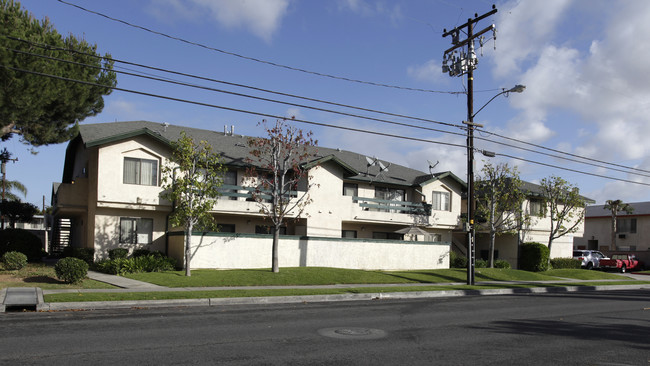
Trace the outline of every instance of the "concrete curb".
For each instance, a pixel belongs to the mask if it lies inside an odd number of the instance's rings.
[[[44,303],[37,310],[42,311],[91,310],[112,309],[125,309],[171,307],[212,306],[271,304],[313,303],[322,302],[355,301],[392,300],[424,298],[439,298],[465,296],[482,296],[522,294],[558,293],[604,291],[650,289],[650,284],[630,285],[545,287],[506,289],[422,291],[406,292],[349,294],[319,295],[291,296],[251,297],[227,298],[182,299],[172,300],[146,300],[124,301]]]

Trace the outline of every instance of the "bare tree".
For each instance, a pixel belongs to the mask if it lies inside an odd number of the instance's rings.
[[[630,205],[618,199],[619,200],[607,200],[604,209],[606,210],[610,210],[611,214],[611,249],[615,251],[617,247],[616,244],[617,220],[617,212],[624,212],[630,214],[635,210]]]
[[[248,161],[251,165],[246,174],[246,180],[255,187],[253,197],[260,207],[260,211],[271,221],[273,229],[272,260],[272,272],[279,272],[278,251],[280,230],[289,215],[296,219],[300,218],[305,208],[311,201],[309,194],[308,169],[304,166],[313,157],[315,152],[313,148],[317,143],[312,137],[312,132],[306,133],[286,123],[286,120],[278,120],[272,125],[267,127],[266,120],[262,122],[268,137],[260,138],[249,138],[248,144],[251,149]],[[299,182],[307,182],[306,189],[302,194],[298,195],[298,186]]]

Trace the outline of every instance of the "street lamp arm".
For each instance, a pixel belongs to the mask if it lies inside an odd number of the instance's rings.
[[[520,84],[513,86],[513,88],[506,90],[505,89],[501,92],[492,97],[491,99],[480,108],[472,115],[472,119],[483,109],[491,102],[499,96],[504,94],[508,94],[512,92],[521,93],[527,88],[523,85],[518,85]]]

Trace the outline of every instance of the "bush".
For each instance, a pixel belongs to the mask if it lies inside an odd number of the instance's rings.
[[[149,254],[149,255],[127,258],[123,258],[111,259],[99,262],[95,266],[95,270],[105,273],[116,275],[123,275],[128,273],[157,272],[166,271],[175,269],[176,261],[172,258],[165,257],[158,254]]]
[[[580,269],[581,267],[581,261],[577,259],[571,258],[553,258],[555,259],[551,259],[551,268],[556,269]]]
[[[116,248],[108,250],[108,253],[109,259],[123,259],[127,258],[128,254],[128,249],[122,248]]]
[[[25,254],[29,261],[40,261],[43,256],[43,246],[41,240],[35,235],[23,229],[8,229],[0,230],[0,256],[11,251],[16,251]]]
[[[58,278],[62,280],[67,283],[78,283],[82,281],[87,275],[88,269],[89,268],[88,263],[78,258],[71,257],[67,257],[60,260],[56,263],[55,268],[55,272]]]
[[[546,245],[534,242],[529,242],[521,245],[521,259],[520,268],[523,270],[535,272],[541,272],[549,269],[548,263],[550,251]]]
[[[62,254],[63,257],[71,257],[80,259],[91,265],[94,263],[94,258],[95,250],[92,248],[65,247]]]
[[[497,260],[494,262],[494,266],[495,268],[506,269],[510,269],[511,267],[510,263],[504,260]]]
[[[475,264],[475,268],[487,268],[488,266],[488,261],[481,259],[476,259]]]
[[[133,251],[132,256],[133,257],[140,257],[150,255],[153,253],[148,249],[141,248],[143,249],[137,249]]]
[[[27,256],[22,253],[14,251],[5,253],[2,257],[2,262],[6,270],[19,270],[23,268],[27,265]]]
[[[453,251],[450,251],[450,268],[467,268],[467,258],[464,256],[460,255]]]

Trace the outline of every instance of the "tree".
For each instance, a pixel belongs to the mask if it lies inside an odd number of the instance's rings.
[[[3,217],[9,220],[9,224],[11,228],[15,228],[16,222],[30,222],[33,218],[33,216],[39,212],[38,208],[34,205],[30,203],[25,203],[18,200],[14,201],[9,201],[5,200],[0,203],[0,212],[2,212]]]
[[[36,146],[62,142],[70,139],[78,132],[77,124],[87,117],[94,116],[101,112],[104,106],[103,96],[110,94],[116,83],[116,74],[112,71],[113,63],[107,53],[103,58],[96,51],[98,47],[71,35],[63,38],[47,19],[40,21],[35,19],[27,10],[23,10],[18,2],[11,0],[0,0],[0,26],[4,33],[0,40],[0,121],[0,138],[5,141],[15,134],[21,136],[23,142]],[[89,85],[37,75],[16,69],[68,78],[95,84]],[[76,63],[66,63],[55,59],[68,61]],[[36,55],[51,57],[47,59]]]
[[[523,210],[523,203],[525,195],[522,189],[522,182],[519,178],[517,168],[511,168],[506,164],[493,165],[489,163],[482,168],[482,175],[476,184],[476,191],[479,196],[476,202],[476,216],[486,219],[484,223],[478,223],[489,232],[489,258],[488,263],[490,269],[494,267],[494,255],[496,235],[516,232],[521,217],[527,215]]]
[[[308,172],[305,164],[314,154],[312,147],[317,145],[317,141],[313,140],[311,132],[305,133],[301,130],[287,124],[285,120],[277,120],[273,126],[267,126],[265,121],[261,122],[269,138],[249,138],[248,143],[250,149],[248,161],[251,165],[246,174],[246,180],[255,186],[253,197],[259,205],[260,210],[273,225],[272,264],[272,272],[279,273],[278,252],[280,230],[288,215],[292,214],[295,219],[299,219],[305,208],[311,201],[308,194],[309,184],[301,195],[297,195],[298,183],[308,180]]]
[[[618,212],[624,212],[630,214],[635,210],[629,204],[625,203],[619,199],[620,200],[607,200],[604,209],[606,210],[610,210],[611,214],[611,249],[616,250],[617,216]]]
[[[553,241],[563,236],[577,231],[584,220],[584,214],[586,202],[584,198],[579,195],[579,189],[558,176],[550,176],[552,177],[542,179],[540,184],[541,188],[541,193],[544,204],[545,213],[548,213],[550,218],[550,230],[548,242],[549,251],[551,250]]]
[[[172,143],[172,150],[171,163],[162,167],[163,180],[161,196],[172,202],[173,206],[173,211],[170,217],[170,225],[183,227],[185,231],[185,276],[191,276],[191,261],[192,253],[191,248],[192,232],[196,227],[205,230],[216,230],[217,226],[214,217],[210,213],[217,201],[219,194],[218,188],[223,184],[224,169],[217,154],[213,153],[210,145],[205,141],[201,141],[197,144],[182,131],[180,139]]]

